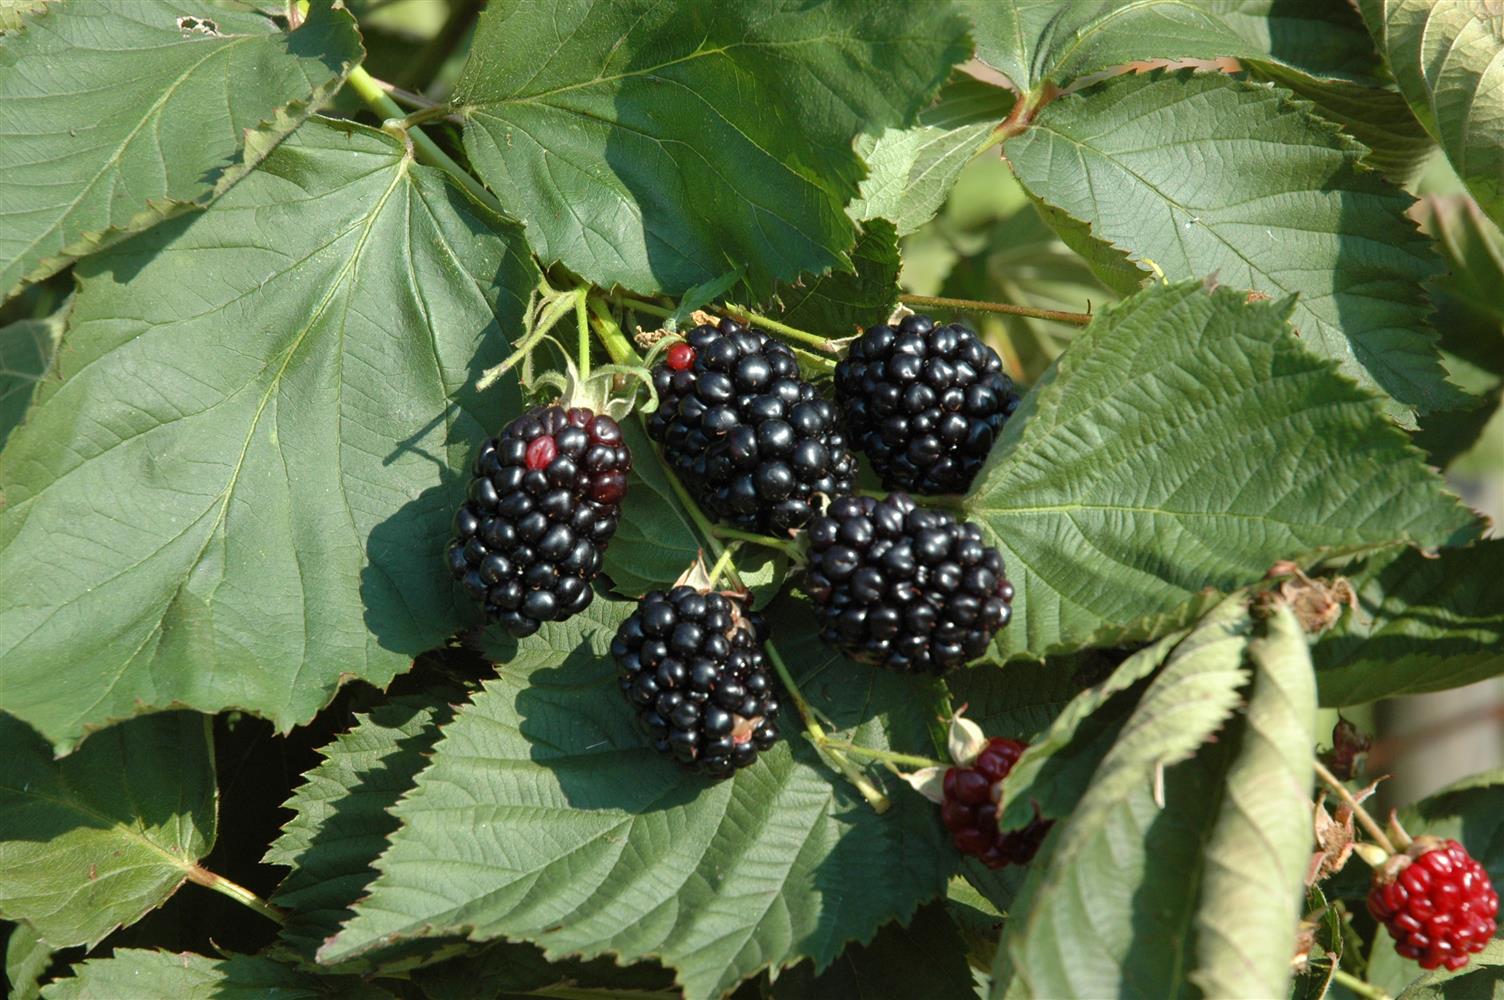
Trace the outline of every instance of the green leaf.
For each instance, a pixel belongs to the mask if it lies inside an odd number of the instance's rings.
[[[0,474],[10,504],[0,515],[0,577],[29,581],[0,595],[0,657],[6,664],[6,706],[63,750],[107,721],[177,704],[212,713],[234,707],[264,715],[283,731],[308,720],[349,677],[381,685],[465,623],[441,557],[474,448],[517,408],[514,388],[476,394],[473,379],[508,354],[505,332],[518,329],[537,274],[517,230],[469,201],[434,170],[413,164],[397,140],[353,124],[310,122],[206,213],[169,223],[84,262],[58,381],[47,380],[27,423],[10,438]]]
[[[1280,605],[1248,645],[1255,676],[1246,712],[1227,736],[1240,738],[1239,750],[1227,773],[1221,805],[1204,854],[1200,906],[1196,914],[1197,966],[1189,979],[1208,996],[1286,996],[1291,980],[1291,942],[1295,939],[1305,896],[1303,878],[1311,856],[1310,794],[1313,777],[1316,710],[1316,690],[1307,641],[1301,626],[1287,606]]]
[[[207,720],[190,712],[159,714],[110,728],[73,756],[54,761],[45,742],[20,721],[0,714],[0,758],[7,763],[0,777],[0,917],[29,923],[48,946],[94,945],[118,926],[130,924],[171,896],[213,844],[215,833],[216,787]]]
[[[1419,120],[1431,131],[1485,213],[1504,227],[1504,12],[1481,4],[1433,2],[1429,0],[1359,0],[1358,6],[1390,68],[1400,92],[1406,97]]]
[[[389,810],[410,787],[439,736],[439,728],[453,717],[452,701],[463,700],[462,691],[447,689],[396,697],[358,718],[354,727],[321,751],[323,758],[283,807],[295,812],[262,861],[291,868],[270,901],[290,912],[280,936],[303,958],[311,961],[318,947],[338,930],[375,877],[374,863],[399,825]]]
[[[1435,143],[1411,111],[1403,96],[1393,89],[1342,80],[1314,79],[1299,72],[1275,64],[1250,64],[1256,78],[1269,80],[1311,103],[1319,116],[1338,125],[1368,148],[1361,161],[1379,171],[1396,184],[1403,184],[1413,177],[1435,147]]]
[[[334,92],[363,54],[352,16],[316,2],[300,30],[288,35],[260,13],[206,0],[88,0],[54,5],[30,19],[26,30],[0,42],[0,171],[7,179],[0,191],[0,300],[22,284],[54,274],[71,261],[171,216],[208,203],[256,166],[265,153]]]
[[[52,961],[53,949],[43,941],[34,929],[26,924],[17,924],[12,927],[7,943],[5,962],[5,975],[10,987],[8,995],[9,1000],[35,1000],[40,994],[40,979]]]
[[[562,996],[575,1000],[597,997],[601,1000],[676,1000],[681,994],[673,988],[673,974],[655,963],[645,962],[623,968],[607,957],[586,962],[575,959],[547,961],[542,950],[530,944],[506,942],[488,947],[478,955],[462,957],[414,970],[410,975],[428,1000],[474,1000],[478,997],[510,997],[516,995]]]
[[[860,0],[841,0],[816,6],[784,0],[721,4],[635,0],[604,5],[582,0],[542,4],[493,2],[483,14],[454,98],[466,120],[464,145],[476,169],[506,207],[526,220],[529,239],[547,261],[560,260],[595,284],[675,294],[744,263],[754,298],[764,298],[774,281],[846,267],[855,232],[844,206],[857,194],[863,167],[851,144],[856,135],[911,123],[970,49],[963,20],[941,4],[876,5]]]
[[[1450,265],[1450,271],[1431,283],[1437,310],[1435,321],[1444,350],[1478,371],[1464,383],[1478,392],[1497,385],[1504,376],[1504,294],[1504,236],[1469,197],[1432,195],[1421,198],[1410,211],[1423,230],[1437,240],[1438,246]],[[1449,365],[1456,371],[1459,366],[1454,359]]]
[[[1006,74],[1022,92],[1037,92],[1046,81],[1059,84],[1131,62],[1155,59],[1213,59],[1221,57],[1269,60],[1321,75],[1363,75],[1373,70],[1373,49],[1358,17],[1341,3],[1283,3],[1278,0],[1239,0],[1212,4],[1179,0],[1107,0],[1091,3],[1060,3],[1056,0],[964,0],[963,8],[975,22],[978,58]]]
[[[884,218],[894,221],[899,235],[909,235],[935,216],[964,168],[981,149],[985,140],[1008,114],[1015,100],[1011,92],[960,74],[945,85],[935,105],[923,112],[914,127],[885,129],[880,135],[865,134],[857,138],[856,149],[868,165],[868,175],[861,183],[859,196],[848,207],[851,217],[860,220]]]
[[[1350,611],[1313,649],[1322,704],[1328,707],[1361,704],[1392,696],[1448,689],[1504,674],[1504,576],[1497,571],[1504,557],[1504,539],[1492,539],[1461,549],[1445,549],[1432,558],[1411,550],[1393,558],[1376,560],[1352,580],[1360,599],[1359,611]]]
[[[1478,954],[1471,956],[1468,965],[1454,971],[1443,969],[1425,973],[1413,982],[1399,995],[1398,1000],[1482,1000],[1486,998],[1497,998],[1504,994],[1504,939],[1494,939]]]
[[[89,959],[73,967],[72,976],[53,982],[41,991],[45,1000],[154,1000],[171,996],[172,1000],[320,1000],[384,1000],[393,994],[354,978],[322,976],[302,972],[264,957],[240,955],[212,958],[196,954],[117,948],[111,957]]]
[[[851,336],[868,327],[887,321],[898,301],[898,275],[901,264],[896,233],[892,223],[883,219],[871,219],[865,223],[851,255],[855,273],[834,271],[796,286],[780,286],[777,296],[783,305],[773,313],[779,320],[792,326],[835,338]]]
[[[1137,652],[1116,667],[1104,681],[1074,696],[1044,731],[1029,741],[1029,746],[1003,781],[1002,798],[1005,808],[998,821],[1002,829],[1022,828],[1034,817],[1036,808],[1046,818],[1067,816],[1088,785],[1099,761],[1114,739],[1123,714],[1133,706],[1128,691],[1155,672],[1191,632],[1182,629]],[[1240,629],[1246,613],[1238,599],[1229,599],[1202,624],[1201,628],[1222,627],[1225,621]],[[1077,739],[1082,727],[1089,719],[1092,725]],[[1117,701],[1116,711],[1107,708],[1112,701]]]
[[[996,656],[1039,655],[1112,640],[1140,619],[1159,614],[1168,631],[1182,626],[1171,613],[1202,600],[1205,587],[1227,592],[1260,580],[1274,561],[1405,543],[1432,546],[1470,537],[1473,517],[1449,495],[1400,430],[1383,417],[1373,396],[1337,374],[1331,363],[1311,355],[1284,326],[1290,303],[1248,303],[1236,292],[1187,284],[1153,287],[1099,314],[1034,389],[1008,424],[964,506],[999,547],[1018,594],[1012,623],[993,644]]]
[[[970,997],[973,983],[964,942],[941,901],[923,906],[906,925],[886,924],[869,944],[849,946],[822,974],[815,975],[809,963],[803,963],[776,978],[771,991],[772,1000],[803,1000],[815,997],[837,1000],[889,1000],[896,997]]]
[[[1504,768],[1495,768],[1458,781],[1402,811],[1401,822],[1412,835],[1424,834],[1459,840],[1485,869],[1496,887],[1504,884],[1504,815],[1497,807],[1504,790]]]
[[[1247,675],[1243,666],[1251,623],[1242,609],[1227,606],[1180,644],[1148,688],[1072,814],[1052,832],[1053,849],[1024,910],[1015,909],[1005,931],[994,972],[994,996],[999,996],[1017,978],[1034,996],[1184,996],[1196,952],[1192,945],[1197,897],[1196,862],[1219,807],[1229,746],[1224,741],[1196,752],[1234,710]],[[1156,778],[1163,771],[1163,803],[1156,803]]]
[[[616,535],[604,554],[603,567],[618,593],[636,597],[652,589],[670,586],[701,554],[700,540],[691,518],[673,490],[666,469],[638,420],[623,421],[622,428],[628,446],[635,457]],[[753,593],[755,606],[762,607],[776,596],[787,569],[786,560],[773,551],[748,545],[740,550],[736,562],[741,580]]]
[[[883,922],[908,919],[920,902],[941,893],[955,863],[932,805],[889,780],[893,809],[880,816],[818,760],[787,700],[778,721],[786,739],[730,780],[714,783],[680,769],[648,745],[620,693],[607,651],[612,634],[634,605],[598,599],[585,613],[518,643],[501,671],[447,727],[416,787],[393,811],[403,823],[377,867],[382,872],[344,930],[320,951],[322,961],[339,962],[394,939],[460,932],[479,942],[504,937],[542,944],[549,957],[615,955],[627,963],[652,956],[677,971],[677,980],[691,998],[717,996],[764,968],[778,969],[809,957],[820,972],[852,941],[868,941]],[[773,615],[772,634],[791,637],[781,650],[811,702],[833,717],[833,728],[863,746],[907,749],[924,745],[937,691],[904,678],[837,660],[811,633],[809,608],[790,604]]]
[[[47,372],[66,323],[70,302],[45,318],[19,320],[0,329],[0,446],[4,445],[10,434],[22,421],[38,384]]]
[[[1179,73],[1118,77],[1046,105],[1031,128],[1004,145],[1020,181],[1038,197],[1078,220],[1090,222],[1095,237],[1128,252],[1133,261],[1153,261],[1170,280],[1213,277],[1223,284],[1280,297],[1298,293],[1291,320],[1310,349],[1340,362],[1346,374],[1396,399],[1391,408],[1396,417],[1459,405],[1467,397],[1447,381],[1426,319],[1428,310],[1421,284],[1439,270],[1439,261],[1404,213],[1412,199],[1379,175],[1357,167],[1363,149],[1278,89],[1222,76]]]

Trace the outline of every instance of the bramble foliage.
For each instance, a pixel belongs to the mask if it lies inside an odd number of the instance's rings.
[[[1122,0],[408,0],[0,0],[0,808],[0,903],[11,997],[510,996],[746,997],[1323,996],[1332,983],[1415,998],[1481,996],[1504,984],[1504,948],[1496,939],[1459,971],[1420,974],[1364,912],[1363,864],[1311,884],[1319,712],[1504,675],[1504,546],[1441,473],[1496,473],[1504,360],[1504,19],[1489,3]],[[1023,397],[1011,414],[982,413],[991,452],[963,494],[915,498],[965,523],[946,544],[977,550],[913,621],[888,613],[928,525],[825,527],[866,577],[806,579],[807,532],[754,533],[790,490],[793,441],[816,469],[847,426],[790,430],[800,391],[825,396],[850,338],[898,310],[966,320],[992,346]],[[676,765],[639,725],[683,700],[623,700],[610,642],[646,592],[671,588],[700,558],[765,618],[780,738],[724,781]],[[557,464],[551,436],[509,460],[517,516],[502,526],[478,448],[530,405],[559,397],[619,420],[633,466],[617,524],[575,527],[609,539],[587,609],[518,640],[494,623],[535,554],[522,522],[543,490],[585,482],[585,444]],[[927,795],[971,725],[1029,746],[977,810],[1000,835],[1053,821],[1026,869],[962,858]],[[1406,831],[1463,841],[1496,884],[1504,879],[1498,772],[1483,773],[1403,810]],[[874,375],[908,415],[865,429],[905,449],[972,383],[942,361],[915,393]],[[783,343],[769,389],[764,350],[724,376],[682,353],[708,312]],[[882,628],[982,654],[936,676],[884,671],[841,654],[872,660]],[[652,421],[654,363],[684,374],[667,398],[693,419]],[[467,496],[465,539],[496,536],[452,576],[446,551]],[[1011,622],[984,643],[972,588],[999,607],[1011,582]],[[685,649],[720,648],[686,613]],[[713,738],[690,704],[674,732]],[[739,450],[704,443],[739,420]],[[882,496],[865,466],[855,491]],[[1008,576],[977,564],[993,548]]]

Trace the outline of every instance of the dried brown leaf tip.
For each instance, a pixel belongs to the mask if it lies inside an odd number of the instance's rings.
[[[1289,606],[1307,634],[1320,634],[1336,624],[1344,606],[1358,611],[1357,593],[1345,577],[1311,578],[1294,562],[1282,561],[1273,565],[1265,576],[1271,579],[1286,577],[1274,589],[1262,592],[1255,599],[1255,610],[1269,611],[1278,602]]]

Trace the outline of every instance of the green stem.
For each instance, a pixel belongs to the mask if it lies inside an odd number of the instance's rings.
[[[591,345],[589,319],[587,304],[587,296],[583,293],[577,293],[575,306],[577,318],[578,332],[578,363],[579,378],[582,385],[588,379],[590,374],[590,353]]]
[[[903,293],[898,297],[902,303],[930,308],[949,309],[1014,315],[1062,322],[1080,326],[1086,326],[1093,317],[1089,314],[1045,309],[1001,303]]]
[[[1371,1000],[1391,1000],[1390,996],[1386,991],[1347,972],[1339,967],[1333,968],[1333,979],[1358,996]]]
[[[830,340],[750,311],[739,305],[728,303],[721,308],[729,315],[737,319],[806,343],[825,353],[836,353],[839,349]]]
[[[451,111],[446,105],[410,91],[382,79],[372,77],[378,86],[398,103],[409,106],[415,109],[424,109],[444,107],[447,114]]]
[[[452,110],[448,105],[435,104],[430,106],[417,109],[404,116],[401,123],[405,130],[428,121],[450,117],[454,114]]]
[[[203,868],[196,864],[188,869],[186,875],[188,880],[217,892],[234,900],[275,922],[280,925],[286,924],[285,915],[278,909],[265,901],[248,889]]]
[[[859,768],[853,765],[842,748],[835,746],[817,719],[815,710],[805,699],[783,659],[771,642],[764,642],[765,651],[804,721],[806,734],[817,749],[858,791],[876,812],[883,813],[891,806],[891,801]]]
[[[708,574],[709,584],[713,590],[721,574],[731,567],[731,561],[738,544],[734,543],[725,548]]]
[[[347,83],[351,88],[372,111],[385,119],[384,128],[392,128],[405,134],[411,142],[418,160],[442,170],[448,174],[479,203],[499,214],[504,214],[499,202],[474,178],[417,127],[401,124],[406,116],[404,111],[363,67],[357,67],[348,74]]]
[[[917,768],[932,767],[946,767],[945,762],[925,757],[864,747],[844,740],[830,738],[825,741],[826,746],[843,750],[852,755],[869,759]]]
[[[663,318],[674,316],[674,311],[659,305],[642,301],[631,297],[617,295],[612,297],[614,302],[631,310]]]
[[[1398,853],[1395,847],[1382,828],[1354,797],[1343,782],[1339,779],[1317,759],[1313,764],[1317,776],[1335,792],[1352,810],[1360,825],[1367,831],[1374,842],[1390,854]]]
[[[782,551],[790,557],[802,562],[804,558],[803,550],[797,541],[790,539],[784,540],[769,536],[749,532],[723,525],[714,525],[713,531],[717,537],[725,539],[734,539]]]

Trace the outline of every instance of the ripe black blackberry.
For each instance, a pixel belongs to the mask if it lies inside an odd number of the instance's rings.
[[[653,372],[660,405],[649,421],[649,433],[664,446],[665,457],[700,503],[716,518],[746,530],[779,533],[803,526],[818,508],[816,493],[832,497],[851,490],[856,466],[839,426],[833,405],[800,377],[795,356],[787,346],[725,318],[717,326],[701,325],[689,332],[684,344],[675,345]]]
[[[620,687],[658,751],[670,755],[690,770],[722,778],[754,762],[759,752],[772,746],[779,735],[774,721],[778,708],[762,647],[764,627],[761,617],[746,611],[734,596],[679,585],[666,592],[652,591],[642,598],[636,611],[620,626],[610,648],[620,672]]]
[[[957,324],[936,326],[928,316],[909,315],[896,326],[876,325],[851,344],[847,357],[835,367],[835,389],[855,447],[866,454],[886,487],[926,494],[964,492],[988,455],[998,431],[1020,402],[1011,380],[1003,373],[1000,357],[971,331]]]
[[[980,527],[937,511],[920,508],[905,494],[895,493],[882,500],[866,497],[842,497],[831,504],[825,515],[812,520],[806,531],[811,549],[806,589],[816,604],[821,622],[820,638],[854,659],[909,673],[937,674],[981,656],[994,634],[1010,621],[1013,593],[999,551],[983,544]]]
[[[590,585],[601,566],[604,548],[617,529],[631,458],[616,420],[586,408],[535,407],[507,424],[499,436],[484,443],[476,457],[468,501],[456,512],[455,537],[447,551],[448,566],[467,592],[484,604],[488,616],[519,638],[536,632],[544,621],[560,621],[588,607],[594,595]]]

